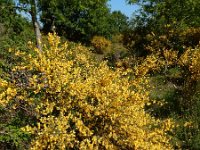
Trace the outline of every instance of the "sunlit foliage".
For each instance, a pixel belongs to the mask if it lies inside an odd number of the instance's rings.
[[[31,149],[88,149],[155,149],[173,149],[170,143],[170,137],[165,133],[173,131],[174,123],[170,119],[162,120],[155,119],[144,111],[145,104],[149,102],[148,93],[142,88],[141,84],[147,84],[143,74],[130,78],[129,73],[136,74],[129,69],[125,71],[120,69],[112,70],[107,66],[105,62],[98,64],[91,58],[87,48],[80,45],[75,46],[68,43],[60,43],[60,39],[55,35],[50,34],[48,38],[49,43],[43,47],[43,53],[34,47],[35,54],[32,55],[18,52],[17,55],[23,58],[26,62],[13,68],[13,74],[16,72],[24,74],[23,78],[14,80],[12,82],[1,79],[1,86],[0,103],[1,107],[5,107],[9,104],[13,110],[21,106],[32,115],[29,116],[35,118],[35,122],[22,128],[23,131],[32,135]]]

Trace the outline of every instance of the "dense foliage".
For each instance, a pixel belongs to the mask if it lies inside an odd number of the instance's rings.
[[[42,11],[41,20],[44,25],[44,30],[48,33],[54,30],[59,33],[59,35],[65,36],[67,38],[71,40],[76,41],[89,42],[94,35],[103,36],[109,38],[114,34],[123,31],[123,26],[127,26],[127,17],[120,12],[115,12],[111,13],[109,8],[107,4],[108,0],[86,0],[88,1],[82,0],[76,0],[70,1],[72,0],[62,1],[46,0],[42,0],[39,7]]]
[[[130,0],[129,3],[136,3],[142,6],[141,7],[139,15],[135,15],[131,21],[130,25],[130,29],[125,32],[125,45],[127,45],[129,49],[144,56],[146,53],[145,46],[149,44],[156,38],[161,44],[169,49],[171,48],[179,51],[183,51],[183,46],[194,46],[198,44],[199,40],[199,33],[198,29],[200,25],[199,9],[200,4],[199,0],[194,0],[190,1],[186,0],[181,1],[173,0],[166,1],[148,0]],[[155,35],[153,39],[152,39],[152,35]],[[191,30],[195,30],[198,32],[193,31]],[[188,38],[192,38],[191,40]]]
[[[170,23],[176,22],[176,25],[178,28],[186,26],[194,27],[198,27],[200,22],[199,17],[199,10],[200,2],[197,0],[167,0],[169,1],[161,0],[125,0],[131,3],[136,3],[140,5],[141,5],[142,20],[146,22],[148,24],[155,25],[151,27],[153,28],[158,27],[160,30],[164,25],[168,24],[172,24]],[[160,32],[164,32],[161,29]]]
[[[150,97],[154,99],[158,102],[164,100],[166,104],[161,107],[154,105],[148,108],[152,115],[161,118],[171,117],[176,119],[180,126],[175,130],[175,136],[180,143],[182,149],[199,149],[200,145],[199,130],[199,110],[198,112],[200,98],[199,93],[199,66],[197,65],[200,60],[199,57],[199,43],[200,39],[199,20],[200,5],[198,0],[188,1],[177,1],[171,0],[167,1],[145,0],[132,1],[130,0],[129,3],[136,3],[141,6],[140,15],[135,15],[131,21],[129,29],[124,34],[124,43],[138,63],[143,70],[144,73],[148,73],[151,77],[151,88],[156,87],[150,91]],[[144,62],[148,61],[148,63]]]
[[[1,79],[1,99],[0,99],[2,110],[11,112],[14,111],[20,112],[21,110],[30,120],[26,126],[21,125],[20,131],[29,134],[34,135],[31,144],[31,149],[44,149],[48,148],[53,149],[57,148],[60,149],[72,148],[85,149],[141,149],[159,149],[163,148],[168,149],[172,149],[170,143],[170,136],[166,136],[165,132],[170,132],[173,128],[173,123],[169,119],[161,121],[155,119],[145,112],[144,107],[149,100],[147,94],[140,85],[145,84],[145,78],[139,76],[133,80],[129,79],[128,74],[132,72],[131,70],[123,71],[119,69],[115,71],[111,70],[104,62],[97,64],[90,57],[88,50],[80,45],[73,47],[68,43],[60,44],[59,37],[49,34],[48,45],[44,45],[44,50],[42,53],[35,47],[35,55],[25,54],[18,51],[14,54],[21,57],[26,61],[19,66],[15,66],[12,70],[13,78],[12,82]],[[7,134],[5,130],[3,134]]]

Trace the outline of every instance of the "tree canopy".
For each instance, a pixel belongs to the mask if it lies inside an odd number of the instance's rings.
[[[155,26],[159,27],[158,26],[162,27],[167,24],[175,23],[176,25],[177,26],[182,27],[187,26],[192,27],[196,26],[197,28],[200,24],[200,10],[199,12],[200,6],[200,1],[198,0],[167,0],[169,1],[161,0],[127,0],[128,3],[132,4],[136,3],[140,5],[141,7],[141,17],[148,19],[149,23],[155,27]]]
[[[103,35],[108,37],[111,36],[110,26],[109,21],[110,11],[107,5],[108,0],[100,0],[102,1],[96,0],[86,0],[88,1],[82,0],[76,0],[70,1],[72,0],[61,1],[47,0],[43,0],[41,1],[40,2],[40,8],[42,11],[41,20],[44,25],[44,29],[46,32],[50,32],[52,30],[52,26],[55,26],[55,30],[69,39],[74,40],[88,41],[90,39],[95,35]]]

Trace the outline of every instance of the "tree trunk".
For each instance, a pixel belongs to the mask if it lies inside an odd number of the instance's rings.
[[[34,28],[36,39],[37,48],[41,51],[42,51],[42,40],[39,26],[39,24],[36,20],[36,22],[34,22]]]
[[[31,12],[30,12],[32,19],[32,21],[34,29],[36,41],[37,48],[41,51],[42,51],[42,41],[40,29],[39,24],[37,20],[37,19],[36,15],[37,16],[36,1],[37,0],[32,0],[31,3]]]

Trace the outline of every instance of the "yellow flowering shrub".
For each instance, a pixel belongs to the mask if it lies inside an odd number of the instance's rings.
[[[198,45],[200,38],[200,27],[196,27],[194,28],[191,27],[184,30],[184,31],[179,34],[181,35],[179,35],[181,39],[184,43],[184,45],[189,46],[194,46]]]
[[[106,39],[105,37],[99,36],[94,36],[91,41],[92,46],[94,47],[96,52],[98,53],[102,53],[109,52],[111,48],[111,41]]]
[[[200,78],[200,49],[198,44],[194,49],[190,48],[191,47],[187,48],[187,49],[181,56],[178,63],[179,65],[184,67],[188,68],[188,69],[190,72],[192,80],[199,80]]]
[[[11,84],[10,84],[6,81],[0,78],[0,105],[5,106],[8,104],[9,100],[15,97],[17,93],[16,88]]]
[[[153,54],[146,57],[142,63],[138,65],[138,68],[136,68],[136,75],[144,76],[145,75],[151,71],[158,71],[163,67],[164,63],[159,57],[159,53],[157,54]]]
[[[167,63],[167,65],[172,65],[176,63],[178,55],[178,51],[168,50],[163,50],[163,52],[164,58]]]
[[[35,47],[35,55],[25,55],[21,56],[27,61],[20,66],[16,66],[12,71],[26,71],[29,75],[26,82],[26,86],[20,86],[17,84],[12,88],[17,90],[13,92],[8,91],[7,83],[0,85],[6,89],[1,93],[10,93],[1,97],[0,105],[7,103],[4,101],[13,101],[13,96],[24,103],[27,109],[33,110],[37,121],[33,124],[25,126],[22,130],[31,134],[33,138],[31,142],[31,149],[35,150],[50,149],[79,149],[83,150],[108,149],[147,149],[145,150],[174,149],[170,144],[170,136],[167,136],[166,132],[170,132],[173,128],[174,124],[170,119],[164,120],[157,120],[146,113],[144,109],[145,105],[149,100],[147,91],[146,93],[140,85],[146,82],[142,75],[132,81],[127,75],[130,69],[126,72],[119,69],[115,70],[111,70],[105,62],[98,64],[90,58],[87,48],[80,45],[74,47],[70,47],[70,43],[60,43],[59,37],[55,35],[49,34],[48,45],[44,45],[42,53]]]

